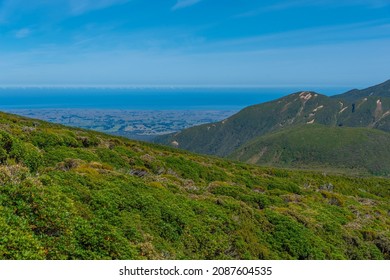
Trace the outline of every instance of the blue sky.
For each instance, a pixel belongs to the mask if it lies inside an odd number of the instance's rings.
[[[316,1],[300,0],[281,1],[233,0],[21,0],[0,0],[0,85],[196,85],[319,86],[343,86],[364,87],[390,79],[390,0],[320,0]]]

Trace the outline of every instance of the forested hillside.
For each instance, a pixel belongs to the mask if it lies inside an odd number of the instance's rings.
[[[197,155],[171,148],[138,142],[88,131],[61,126],[1,113],[0,124],[0,259],[390,259],[390,180],[377,177],[360,177],[259,167],[217,158]]]
[[[256,138],[241,147],[228,157],[253,164],[283,167],[289,167],[303,169],[317,169],[325,171],[330,170],[334,172],[340,172],[358,174],[370,174],[384,176],[390,176],[390,133],[370,128],[330,127],[314,125],[304,125],[282,130]]]
[[[313,169],[326,169],[330,166],[337,169],[342,169],[348,173],[354,173],[360,168],[363,173],[368,172],[374,175],[390,175],[389,157],[390,107],[390,81],[362,90],[353,90],[346,93],[330,97],[314,92],[303,91],[291,94],[276,100],[247,107],[236,114],[220,122],[206,124],[189,128],[179,132],[158,137],[155,142],[194,152],[238,159],[245,162],[277,166],[294,167]]]

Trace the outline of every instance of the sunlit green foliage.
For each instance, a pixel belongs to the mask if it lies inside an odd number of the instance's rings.
[[[330,169],[342,171],[346,173],[363,173],[384,176],[390,176],[390,137],[390,133],[371,128],[329,127],[321,125],[312,124],[310,125],[303,125],[292,128],[281,130],[253,139],[233,153],[229,158],[235,159],[254,164],[305,169],[315,169],[319,170]]]
[[[390,179],[376,177],[358,177],[302,171],[258,167],[215,158],[196,155],[168,148],[60,126],[0,113],[0,259],[390,259]]]

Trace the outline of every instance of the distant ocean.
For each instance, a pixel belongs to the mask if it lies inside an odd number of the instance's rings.
[[[32,87],[30,88],[0,88],[0,110],[19,109],[100,109],[153,110],[238,110],[247,106],[273,100],[291,93],[303,90],[313,90],[326,95],[331,95],[345,92],[349,88],[311,88],[307,89],[297,88],[50,88],[40,88]]]

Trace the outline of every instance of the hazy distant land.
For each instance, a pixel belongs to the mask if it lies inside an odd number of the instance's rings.
[[[83,109],[14,109],[6,111],[15,114],[61,124],[104,132],[109,134],[123,136],[131,139],[144,140],[152,140],[155,136],[175,132],[193,126],[222,120],[237,112],[237,110],[115,110]]]
[[[139,140],[150,140],[157,136],[183,130],[190,127],[202,124],[222,121],[245,107],[273,100],[291,92],[298,90],[298,88],[273,88],[244,87],[230,88],[222,87],[211,88],[207,87],[169,88],[87,88],[26,87],[0,88],[0,110],[24,116],[81,128],[89,129]],[[317,90],[331,94],[339,93],[342,89],[328,87]]]

